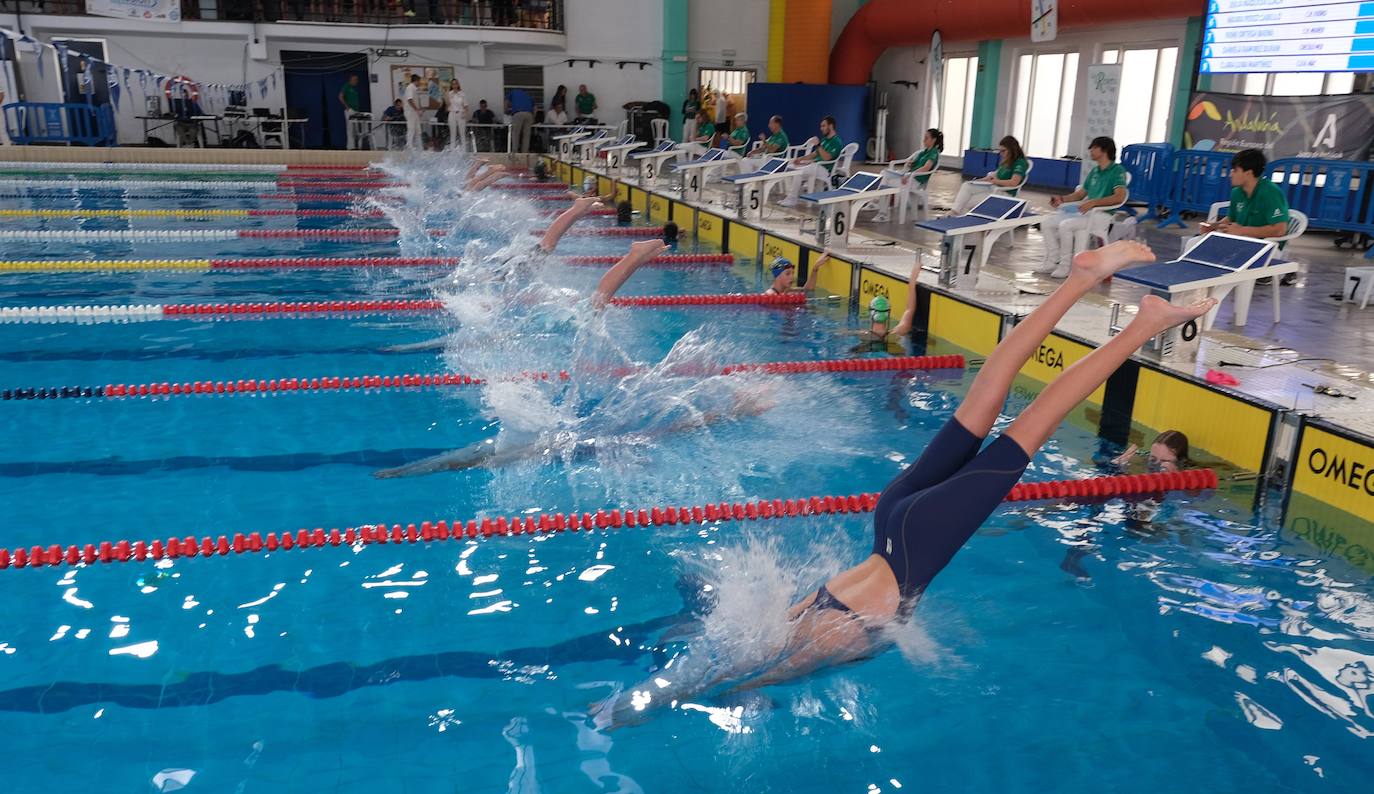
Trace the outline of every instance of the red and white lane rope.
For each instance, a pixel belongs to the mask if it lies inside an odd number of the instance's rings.
[[[323,316],[338,318],[388,314],[438,313],[444,309],[443,301],[416,299],[382,299],[297,302],[113,305],[62,307],[0,307],[0,323],[72,323],[141,322],[174,319],[189,319],[218,321],[252,319],[305,319]],[[793,307],[804,305],[809,301],[803,293],[773,294],[733,294],[638,296],[613,298],[610,304],[623,307],[651,308],[697,306],[740,306],[744,305]]]
[[[440,519],[404,524],[384,522],[339,529],[301,529],[294,532],[254,532],[129,541],[125,539],[81,544],[52,544],[0,549],[0,569],[89,566],[104,563],[253,554],[328,547],[426,543],[572,532],[684,525],[688,526],[826,515],[867,514],[875,509],[880,494],[873,493],[691,505],[600,509],[593,513],[547,513],[446,520]],[[1219,480],[1212,469],[1192,469],[1181,472],[1118,476],[1015,485],[1003,501],[1013,503],[1027,501],[1097,499],[1216,489]]]
[[[63,386],[11,388],[0,391],[0,400],[97,399],[197,395],[258,395],[284,393],[346,391],[367,393],[403,389],[461,387],[484,384],[483,378],[453,373],[409,373],[391,375],[320,376],[316,377],[124,384],[110,384],[102,386]],[[962,369],[965,365],[964,357],[957,355],[739,363],[716,369],[678,370],[678,375],[699,377],[753,373],[776,375],[794,375],[828,373],[861,373],[948,369]],[[572,376],[566,371],[554,372],[530,372],[497,376],[505,380],[568,380]],[[622,377],[638,371],[630,368],[619,368],[609,374]]]
[[[395,228],[361,229],[312,229],[128,229],[106,230],[69,229],[53,230],[0,230],[0,241],[90,241],[157,242],[214,241],[263,238],[278,239],[343,240],[371,240],[395,238],[401,233]],[[568,236],[660,237],[663,233],[663,227],[594,227],[568,230]],[[429,236],[443,236],[448,232],[438,229],[430,229]],[[542,236],[543,230],[531,231],[533,236]]]
[[[156,270],[208,271],[278,269],[392,268],[399,267],[426,267],[454,265],[460,260],[455,257],[262,257],[258,258],[79,260],[0,260],[0,272],[99,272]],[[666,254],[649,261],[646,265],[661,267],[690,267],[700,265],[727,265],[733,263],[733,254]],[[17,307],[9,310],[9,317],[54,316],[74,312],[82,307]],[[558,261],[568,265],[604,266],[613,264],[621,258],[614,255],[585,255],[565,257]]]

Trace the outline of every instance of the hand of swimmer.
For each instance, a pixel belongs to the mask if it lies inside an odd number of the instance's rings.
[[[598,198],[594,197],[581,197],[574,201],[571,209],[580,216],[596,208],[599,204]]]
[[[638,241],[631,245],[631,252],[637,259],[647,260],[657,256],[668,249],[668,245],[660,239]]]
[[[1134,456],[1138,453],[1139,449],[1136,444],[1132,444],[1120,455],[1112,460],[1113,464],[1120,466],[1124,466],[1128,465]]]

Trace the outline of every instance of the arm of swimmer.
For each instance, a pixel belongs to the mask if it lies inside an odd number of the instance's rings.
[[[829,253],[823,253],[821,257],[810,267],[807,280],[801,288],[803,292],[812,292],[818,279],[818,275],[822,266],[829,261],[830,257]]]
[[[592,302],[595,308],[603,308],[640,266],[657,256],[668,248],[662,240],[645,240],[633,244],[629,252],[603,275],[593,296]]]
[[[575,200],[573,205],[558,215],[546,231],[540,241],[539,245],[540,249],[547,253],[552,253],[563,235],[569,230],[574,223],[592,209],[596,202],[595,198],[582,197]]]
[[[439,472],[472,468],[491,462],[497,457],[494,440],[488,439],[458,450],[450,451],[426,458],[398,467],[376,471],[373,476],[380,479],[425,475]]]
[[[897,325],[893,328],[892,333],[898,336],[905,336],[911,332],[914,318],[914,310],[917,304],[917,289],[918,279],[921,268],[921,262],[918,255],[908,279],[908,296],[907,306]]]
[[[404,353],[443,350],[448,337],[440,337],[440,338],[413,343],[389,346],[381,348],[381,352],[394,353]]]

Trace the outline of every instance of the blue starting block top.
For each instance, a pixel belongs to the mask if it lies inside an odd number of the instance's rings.
[[[616,140],[604,143],[599,148],[603,149],[618,146],[627,146],[632,143],[638,142],[634,135],[627,134]]]
[[[631,155],[632,158],[641,159],[651,155],[667,153],[674,151],[677,145],[674,141],[668,140],[664,140],[652,149],[645,152],[638,152]]]
[[[689,166],[700,165],[718,161],[724,158],[727,150],[719,149],[709,149],[704,155],[687,163],[676,164],[674,167],[680,169]]]
[[[1142,265],[1118,271],[1116,277],[1157,290],[1168,291],[1176,285],[1216,278],[1246,270],[1260,269],[1272,263],[1277,244],[1270,241],[1215,232],[1205,236],[1191,247],[1177,260],[1162,263]]]
[[[1026,216],[1026,200],[1001,196],[990,196],[985,198],[966,215],[940,218],[921,221],[915,225],[919,228],[944,233],[962,229],[976,227],[998,221]]]
[[[774,174],[786,168],[788,161],[783,158],[771,158],[757,171],[742,174],[727,176],[724,179],[729,182],[735,182],[746,179],[750,179]]]
[[[851,176],[838,188],[834,190],[804,194],[800,199],[815,202],[831,198],[840,198],[854,195],[872,190],[879,186],[881,181],[881,176],[867,173],[859,173]]]

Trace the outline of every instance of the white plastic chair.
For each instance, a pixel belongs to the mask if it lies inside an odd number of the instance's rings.
[[[837,175],[847,178],[851,175],[851,171],[853,160],[857,153],[860,145],[855,141],[845,145],[836,159],[835,164],[831,170],[831,174],[832,178]]]
[[[1105,229],[1098,232],[1089,231],[1089,248],[1093,247],[1095,241],[1099,246],[1106,245],[1110,238],[1115,224],[1124,219],[1117,217],[1117,211],[1128,202],[1130,193],[1129,189],[1132,181],[1132,175],[1128,170],[1125,175],[1126,197],[1116,205],[1102,206],[1094,208],[1090,212],[1099,213],[1108,213],[1113,216]]]
[[[1298,238],[1304,233],[1308,226],[1309,220],[1305,213],[1290,208],[1287,233],[1279,237],[1265,238],[1281,245],[1287,242]],[[1211,204],[1208,216],[1208,223],[1215,223],[1221,215],[1222,211],[1229,207],[1229,201],[1222,201]]]
[[[668,139],[669,129],[669,123],[667,119],[659,118],[651,119],[651,128],[653,139],[653,145],[657,146],[663,141]]]
[[[907,212],[908,208],[914,198],[917,210],[923,213],[928,210],[928,196],[926,185],[913,177],[906,181],[905,185],[899,186],[899,193],[894,197],[898,210],[898,220],[900,224],[906,224]],[[921,150],[917,150],[907,157],[890,161],[884,169],[900,173],[905,173],[914,159],[919,155]]]
[[[813,136],[803,143],[790,146],[780,156],[790,160],[799,157],[810,154],[819,143],[819,139]]]
[[[1021,183],[1017,187],[994,186],[992,192],[995,195],[1004,195],[1014,197],[1018,194],[1021,189],[1026,187],[1029,183],[1029,178],[1034,166],[1034,160],[1027,159],[1027,168]]]

